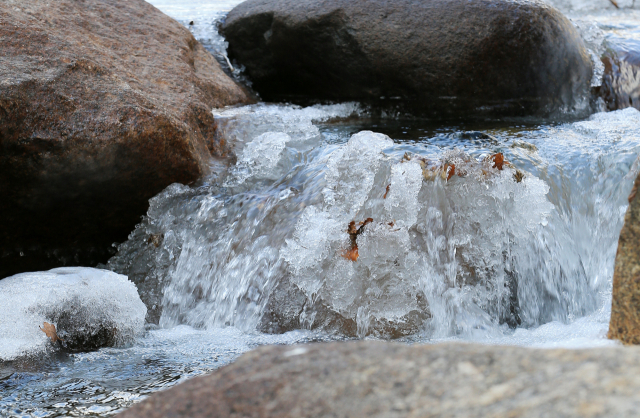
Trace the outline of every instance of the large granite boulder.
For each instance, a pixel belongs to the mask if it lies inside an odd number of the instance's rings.
[[[640,349],[616,347],[580,350],[555,350],[461,344],[418,345],[410,346],[392,343],[363,342],[263,347],[244,355],[234,363],[207,376],[197,377],[166,391],[154,395],[120,414],[120,418],[191,417],[280,417],[495,417],[635,417],[640,407]]]
[[[640,176],[638,176],[629,197],[629,207],[626,213],[624,223],[619,240],[614,269],[612,301],[612,309],[608,337],[620,340],[625,344],[640,344],[640,200],[636,194],[640,185]]]
[[[211,108],[248,102],[246,93],[224,73],[217,62],[184,27],[142,0],[24,1],[3,0],[0,4],[0,197],[0,278],[16,272],[38,270],[68,263],[89,265],[106,260],[111,243],[125,239],[148,207],[147,200],[173,182],[191,183],[208,170],[211,157],[224,157],[228,151],[226,144],[217,138]]]
[[[546,114],[559,109],[566,111],[585,105],[592,74],[592,63],[574,26],[557,10],[539,1],[489,0],[356,0],[247,0],[230,12],[222,28],[229,43],[229,55],[245,66],[254,88],[267,100],[285,100],[302,101],[306,99],[359,100],[385,104],[397,104],[414,112],[439,115],[466,116],[473,114],[511,115]]]

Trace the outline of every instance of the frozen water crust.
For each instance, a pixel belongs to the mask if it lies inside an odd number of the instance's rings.
[[[94,349],[106,345],[125,345],[143,331],[146,308],[139,298],[136,288],[125,276],[108,271],[90,268],[59,268],[44,272],[23,273],[3,279],[0,283],[0,359],[5,361],[25,356],[40,355],[52,350],[54,346],[49,339],[39,328],[46,322],[52,323],[57,327],[58,335],[69,349]]]
[[[312,107],[260,105],[226,110],[217,115],[227,137],[238,139],[238,163],[221,180],[196,187],[173,185],[152,200],[149,213],[108,265],[111,269],[127,274],[137,284],[150,310],[150,320],[168,328],[184,323],[197,328],[236,327],[245,331],[283,332],[296,329],[312,329],[349,336],[402,337],[436,339],[458,338],[501,342],[516,329],[529,330],[549,323],[568,324],[579,318],[593,317],[597,336],[607,319],[615,248],[630,188],[638,168],[637,155],[640,150],[640,113],[634,109],[595,115],[586,121],[520,132],[507,131],[486,147],[471,144],[461,136],[438,137],[412,144],[396,143],[383,134],[366,131],[349,136],[342,142],[323,138],[313,121],[349,117],[359,110],[351,105]],[[500,151],[509,162],[500,170],[491,156]]]
[[[148,321],[168,326],[185,323],[198,327],[212,327],[232,325],[244,330],[255,330],[271,291],[281,277],[282,263],[278,251],[285,237],[290,234],[304,202],[315,199],[302,189],[308,175],[321,175],[319,166],[306,167],[307,158],[314,159],[323,140],[315,122],[344,119],[363,114],[363,110],[354,102],[336,105],[306,107],[260,104],[217,111],[218,133],[234,146],[239,162],[227,172],[217,173],[221,178],[199,187],[191,187],[175,184],[151,200],[148,216],[119,248],[119,254],[109,261],[108,268],[126,274],[137,284],[141,296],[149,309]]]
[[[534,275],[534,271],[527,271],[526,255],[539,228],[544,227],[554,207],[546,197],[549,186],[529,174],[520,183],[514,179],[515,169],[507,168],[501,171],[487,163],[473,160],[459,150],[445,153],[441,161],[435,161],[435,172],[430,172],[426,161],[406,155],[402,159],[382,152],[394,144],[387,136],[362,131],[329,156],[325,175],[324,200],[306,209],[297,223],[293,238],[288,240],[281,253],[288,264],[291,280],[305,295],[308,303],[318,304],[341,315],[342,319],[352,321],[358,335],[398,336],[420,331],[430,318],[433,330],[447,335],[462,328],[470,330],[501,322],[520,324],[523,318],[534,325],[539,317],[534,314],[529,318],[526,304],[517,302],[518,283],[526,290],[530,278],[520,274]],[[356,239],[359,256],[355,261],[342,256],[351,243],[347,231],[350,221],[361,222],[368,218],[373,220]],[[467,160],[469,168],[462,177],[437,175],[444,162]]]

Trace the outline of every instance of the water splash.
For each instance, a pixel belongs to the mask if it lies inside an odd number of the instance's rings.
[[[532,328],[554,321],[568,323],[604,308],[609,298],[615,249],[634,173],[632,167],[640,147],[639,113],[634,109],[594,115],[590,120],[534,130],[497,131],[481,146],[468,146],[467,136],[446,134],[411,143],[396,143],[383,134],[366,131],[327,142],[313,121],[349,118],[357,109],[351,106],[305,108],[262,105],[249,110],[235,109],[217,114],[224,133],[237,139],[239,162],[229,170],[222,187],[212,183],[192,188],[175,184],[151,201],[150,213],[110,262],[111,268],[128,274],[143,289],[151,289],[147,301],[162,327],[186,324],[203,329],[232,325],[246,331],[282,332],[293,329],[317,329],[348,336],[448,338],[478,339],[510,334],[514,328]],[[358,255],[357,262],[344,256],[353,244],[348,231],[350,222],[362,222],[372,219],[355,238]],[[511,164],[499,170],[489,155],[500,151]],[[436,170],[454,164],[458,173],[450,177]]]

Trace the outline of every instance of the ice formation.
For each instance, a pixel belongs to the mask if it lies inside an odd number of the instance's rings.
[[[90,268],[68,267],[43,272],[23,273],[3,279],[0,284],[0,360],[10,360],[25,356],[41,355],[53,349],[54,345],[40,329],[45,321],[55,325],[64,346],[73,349],[98,348],[103,345],[123,345],[129,343],[143,331],[146,308],[139,298],[136,288],[125,276],[108,271]]]
[[[307,208],[298,221],[294,235],[281,252],[289,267],[292,282],[313,302],[319,299],[329,309],[354,322],[359,334],[397,335],[398,327],[404,332],[419,332],[428,317],[440,333],[454,333],[467,322],[470,328],[502,322],[519,323],[521,315],[515,299],[516,288],[526,277],[518,278],[516,272],[521,258],[514,254],[520,246],[528,247],[538,229],[546,224],[553,207],[546,197],[549,187],[531,174],[519,183],[513,179],[514,169],[499,170],[481,161],[469,162],[467,171],[463,173],[461,161],[471,158],[456,150],[443,155],[443,161],[457,162],[459,175],[448,179],[426,173],[417,158],[400,159],[384,155],[383,150],[393,145],[389,138],[370,132],[361,132],[351,138],[347,144],[330,156],[325,176],[324,201]],[[374,219],[357,241],[359,257],[355,263],[339,256],[347,244],[346,228],[349,221]],[[461,297],[460,292],[465,293],[464,304],[448,303]]]
[[[324,139],[314,121],[348,117],[359,111],[354,105],[299,107],[260,105],[222,111],[217,116],[224,134],[237,140],[238,163],[230,169],[221,186],[213,182],[197,187],[173,185],[152,200],[148,215],[109,263],[110,268],[127,274],[139,287],[152,314],[149,318],[164,327],[186,324],[199,328],[234,326],[246,331],[282,332],[295,329],[314,329],[350,336],[445,338],[500,338],[515,328],[533,328],[550,322],[568,323],[602,309],[608,301],[616,238],[621,226],[638,150],[640,113],[634,109],[595,115],[588,120],[505,137],[474,140],[471,147],[465,135],[453,135],[427,143],[399,144],[382,134],[364,130],[338,142]],[[498,163],[497,154],[511,162]]]
[[[276,167],[280,161],[282,154],[285,149],[287,143],[291,141],[291,137],[285,133],[279,132],[267,132],[259,136],[245,146],[237,163],[232,169],[232,174],[225,184],[229,186],[237,184],[242,184],[246,179],[251,177],[272,180],[278,179],[272,174],[277,174]]]

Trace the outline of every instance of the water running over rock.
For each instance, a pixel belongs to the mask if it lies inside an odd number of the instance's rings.
[[[587,121],[519,132],[498,131],[472,143],[468,135],[447,134],[420,141],[396,143],[384,134],[364,131],[329,142],[312,123],[345,118],[364,113],[353,105],[305,108],[259,105],[250,109],[221,112],[217,117],[223,132],[237,140],[239,159],[219,183],[204,183],[197,187],[174,185],[152,200],[149,214],[108,266],[129,275],[139,286],[154,319],[164,327],[184,324],[205,329],[230,325],[249,331],[281,332],[294,329],[318,329],[346,336],[373,335],[390,338],[416,334],[428,338],[499,336],[516,327],[529,328],[553,321],[568,322],[607,307],[614,250],[633,176],[628,174],[638,149],[640,115],[635,109],[595,115]],[[499,168],[494,155],[499,152],[507,161]]]

